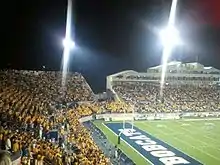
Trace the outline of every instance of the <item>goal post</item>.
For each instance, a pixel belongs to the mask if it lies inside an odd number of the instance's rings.
[[[124,129],[131,129],[133,132],[134,125],[135,111],[135,105],[131,105],[130,107],[129,105],[130,111],[128,111],[132,113],[129,113],[129,118],[126,110],[127,109],[124,109],[123,120],[123,126],[122,126],[124,131]],[[130,127],[131,126],[126,127],[126,123],[128,123],[132,126]]]
[[[135,105],[133,105],[132,108],[132,118],[131,123],[132,129],[131,127],[132,133],[134,129],[134,125],[135,111]]]

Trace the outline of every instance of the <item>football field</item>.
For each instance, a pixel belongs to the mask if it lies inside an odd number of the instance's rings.
[[[122,151],[138,165],[145,165],[153,164],[158,165],[169,164],[186,164],[197,165],[201,164],[212,165],[220,165],[220,120],[167,120],[165,121],[136,121],[134,124],[134,131],[130,131],[131,126],[128,122],[126,125],[126,129],[122,131],[123,125],[121,122],[110,122],[104,123],[100,121],[95,121],[94,124],[98,127],[104,132],[111,143],[117,144],[117,135],[121,131],[123,132],[121,135],[121,143],[119,147]]]

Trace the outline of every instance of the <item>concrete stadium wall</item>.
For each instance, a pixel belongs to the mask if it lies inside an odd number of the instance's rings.
[[[114,121],[133,120],[168,120],[175,119],[188,118],[192,118],[197,117],[201,118],[206,117],[204,118],[211,117],[220,118],[220,112],[190,112],[186,113],[159,113],[141,114],[137,113],[131,114],[133,113],[129,113],[123,114],[125,113],[104,114],[100,114],[83,117],[80,120],[80,122],[84,122],[89,121],[95,119],[103,119],[107,121]]]

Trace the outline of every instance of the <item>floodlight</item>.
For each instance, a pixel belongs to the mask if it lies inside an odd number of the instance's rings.
[[[62,40],[64,48],[66,48],[71,49],[75,47],[75,42],[70,39],[65,38],[64,40],[63,38],[63,42]]]
[[[64,47],[63,56],[63,60],[62,73],[63,71],[62,78],[62,85],[64,88],[66,81],[66,76],[68,71],[68,67],[69,57],[71,49],[75,47],[75,42],[71,40],[71,27],[72,11],[72,0],[68,0],[67,9],[66,26],[66,33],[65,38],[62,42]]]
[[[162,45],[165,47],[171,47],[171,48],[173,47],[181,44],[180,36],[179,35],[179,31],[172,25],[168,25],[166,28],[160,31],[159,36],[161,40]]]
[[[167,67],[167,63],[170,56],[172,52],[173,47],[180,44],[181,43],[179,33],[177,29],[175,27],[175,23],[177,4],[178,0],[172,0],[171,8],[170,13],[169,19],[168,22],[168,26],[163,30],[159,33],[161,41],[164,47],[163,49],[162,64],[161,82],[160,87],[160,95],[163,96],[163,90],[165,79]]]

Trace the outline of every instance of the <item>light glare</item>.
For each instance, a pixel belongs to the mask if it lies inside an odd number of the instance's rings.
[[[64,50],[63,53],[63,60],[62,73],[63,71],[62,76],[62,87],[64,87],[66,82],[66,78],[68,70],[68,65],[70,52],[71,48],[72,48],[76,45],[75,44],[71,39],[71,27],[72,11],[72,0],[68,0],[67,9],[66,26],[66,32],[65,39],[63,41]]]
[[[178,30],[173,26],[172,25],[168,25],[165,29],[161,30],[161,32],[159,34],[162,44],[165,47],[173,47],[180,44],[181,42]]]
[[[68,48],[71,49],[75,47],[75,42],[70,39],[63,39],[63,44],[64,48]]]
[[[163,96],[163,91],[165,80],[167,67],[167,63],[170,56],[172,52],[173,47],[180,43],[180,39],[178,31],[175,27],[174,25],[175,25],[176,14],[177,4],[178,0],[172,0],[171,8],[170,13],[168,24],[167,28],[160,33],[161,40],[164,47],[163,49],[162,64],[161,85],[160,83],[160,94],[162,98]]]

